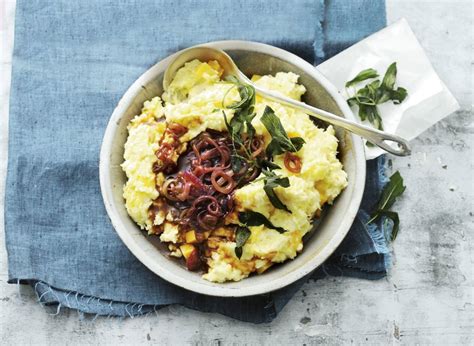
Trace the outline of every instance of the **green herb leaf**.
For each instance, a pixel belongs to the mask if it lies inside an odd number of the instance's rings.
[[[273,162],[265,159],[258,161],[260,167],[261,167],[265,170],[271,170],[280,169],[282,168]]]
[[[305,140],[301,137],[291,137],[290,140],[296,150],[295,152],[299,151],[303,146],[305,144]]]
[[[368,109],[368,116],[370,121],[377,129],[382,130],[383,130],[383,126],[381,117],[376,106],[373,106]]]
[[[408,94],[406,89],[402,87],[398,87],[396,90],[392,90],[390,94],[390,98],[393,102],[395,104],[399,104],[404,101]]]
[[[264,179],[264,190],[267,196],[274,207],[278,209],[284,210],[291,213],[287,206],[281,201],[273,189],[279,186],[286,188],[290,186],[289,177],[282,177],[269,170],[262,170],[262,173],[266,176]]]
[[[245,211],[247,212],[239,212],[238,217],[240,222],[248,227],[251,226],[258,226],[263,225],[268,228],[270,228],[276,230],[281,233],[283,233],[287,231],[283,228],[275,226],[263,215],[257,212],[249,211]]]
[[[397,213],[389,210],[393,205],[398,197],[402,195],[406,188],[403,184],[403,179],[398,171],[391,176],[389,181],[384,188],[380,199],[375,208],[374,207],[375,211],[371,215],[371,217],[367,224],[374,222],[383,216],[390,218],[394,224],[392,234],[392,241],[396,237],[399,227],[399,218]]]
[[[359,116],[362,121],[366,120],[373,124],[378,129],[383,130],[382,118],[381,118],[376,105],[382,104],[390,100],[392,100],[394,104],[400,104],[408,95],[406,88],[398,87],[395,91],[394,87],[397,74],[397,70],[396,61],[388,67],[381,83],[379,79],[377,79],[367,84],[355,92],[355,94],[347,99],[348,104],[352,107],[357,105],[359,108]],[[357,77],[346,83],[346,87],[367,79],[379,77],[374,69],[366,69],[368,70],[361,71]]]
[[[351,80],[347,82],[345,86],[348,87],[352,86],[365,80],[378,77],[378,75],[377,71],[371,68],[359,72],[359,74]]]
[[[236,240],[235,255],[240,259],[242,255],[243,247],[246,242],[250,236],[251,232],[248,228],[244,227],[238,226],[236,230],[236,235],[235,233]]]
[[[262,122],[272,137],[272,140],[267,147],[266,151],[269,156],[277,155],[282,154],[285,152],[295,152],[299,151],[305,142],[303,138],[299,137],[289,138],[279,118],[275,114],[273,110],[269,107],[267,105],[261,118],[261,122]]]
[[[389,181],[384,188],[382,193],[381,198],[376,208],[378,210],[388,210],[395,202],[398,197],[402,195],[406,188],[403,184],[403,179],[397,170],[389,179]]]
[[[396,80],[397,70],[396,62],[393,62],[387,69],[382,81],[382,87],[387,90],[393,90],[394,86]]]
[[[347,99],[347,102],[350,107],[358,105],[359,102],[357,98],[355,96],[353,97],[349,97],[351,98]]]
[[[371,123],[377,128],[383,131],[382,120],[379,114],[376,106],[368,105],[361,104],[360,106],[359,104],[359,116],[362,121],[367,120]]]
[[[274,190],[274,188],[278,186],[277,184],[269,184],[265,183],[264,188],[264,190],[267,196],[272,204],[275,208],[283,210],[289,213],[293,213],[288,208],[279,198],[276,194]]]
[[[370,94],[371,98],[375,98],[376,92],[380,87],[380,82],[378,79],[374,81],[368,84],[367,84],[366,88],[368,88],[369,92],[369,96]]]
[[[370,106],[374,106],[376,105],[376,101],[375,100],[376,96],[375,91],[373,86],[371,87],[368,85],[358,90],[353,98],[356,104],[360,105],[361,104]]]
[[[392,95],[391,91],[382,88],[378,88],[376,92],[376,96],[375,100],[376,104],[381,104],[386,102],[390,100],[392,96]]]
[[[386,211],[380,210],[382,211],[378,211],[380,216],[384,216],[392,220],[393,224],[393,227],[390,239],[391,241],[395,240],[398,234],[400,221],[398,213],[391,211]]]

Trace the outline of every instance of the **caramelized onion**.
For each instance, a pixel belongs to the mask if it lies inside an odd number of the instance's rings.
[[[175,123],[169,123],[163,136],[160,141],[160,145],[158,149],[155,153],[156,157],[158,158],[158,162],[154,164],[152,169],[155,174],[162,172],[168,174],[176,169],[176,162],[173,161],[173,157],[181,144],[179,140],[180,136],[187,132],[187,128],[179,124]],[[166,137],[167,141],[163,141]],[[168,140],[171,136],[171,141]]]
[[[188,129],[185,127],[177,123],[172,122],[168,124],[168,128],[172,133],[178,137],[182,136],[183,135],[187,132]]]
[[[197,210],[201,208],[202,209],[212,210],[213,215],[214,214],[218,214],[220,211],[219,203],[215,197],[210,195],[199,196],[193,203],[191,207]]]
[[[234,207],[233,199],[231,194],[237,185],[237,181],[241,181],[242,177],[258,174],[255,170],[249,170],[249,166],[244,162],[241,172],[235,173],[231,168],[231,152],[232,142],[228,136],[212,131],[203,133],[189,143],[189,150],[181,159],[180,167],[184,165],[184,169],[171,179],[166,180],[161,189],[163,196],[167,198],[179,214],[175,218],[184,227],[191,227],[198,231],[211,230],[222,225],[226,215],[232,211]],[[263,151],[263,139],[256,138],[246,146],[258,155]],[[184,130],[177,123],[169,127],[169,131],[179,134]],[[164,156],[172,153],[166,145],[162,151]]]
[[[235,183],[232,177],[222,170],[216,170],[212,172],[211,177],[211,181],[212,185],[216,191],[217,191],[224,194],[228,194],[233,191],[235,187]]]
[[[188,182],[192,184],[194,186],[200,189],[204,189],[204,185],[201,180],[192,173],[186,171],[182,173],[182,177]]]
[[[177,199],[181,201],[186,201],[188,198],[190,194],[191,189],[191,185],[189,182],[185,182],[185,183],[181,185],[182,187],[180,191],[176,196]]]
[[[302,163],[300,158],[297,156],[289,152],[287,152],[284,157],[284,164],[287,170],[293,173],[300,173],[302,167]]]
[[[202,229],[209,230],[210,230],[214,229],[217,225],[219,221],[218,217],[214,215],[208,214],[206,212],[202,212],[197,215],[197,221],[199,225]]]
[[[258,136],[253,138],[250,144],[250,149],[251,147],[252,152],[251,156],[254,158],[258,157],[262,152],[264,148],[264,142],[262,137]]]
[[[177,201],[179,200],[175,195],[175,189],[176,183],[177,183],[175,179],[167,179],[163,184],[161,188],[161,193],[168,199],[173,201]]]

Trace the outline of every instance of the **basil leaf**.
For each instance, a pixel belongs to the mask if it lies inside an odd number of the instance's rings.
[[[287,231],[283,228],[275,226],[263,215],[257,212],[249,211],[245,211],[247,212],[239,212],[238,215],[239,221],[243,224],[247,226],[258,226],[263,225],[268,228],[270,228],[276,230],[281,233],[283,233]]]
[[[283,154],[285,152],[283,148],[281,148],[281,147],[277,141],[273,140],[268,144],[268,145],[266,149],[266,153],[270,158],[274,156],[275,155]]]
[[[292,213],[284,203],[280,199],[277,195],[273,188],[280,186],[286,188],[290,186],[290,183],[288,177],[282,177],[277,175],[273,172],[268,170],[262,170],[262,173],[267,177],[264,180],[264,190],[267,196],[274,207],[278,209],[284,210],[290,213]]]
[[[351,80],[346,83],[346,88],[363,81],[369,79],[378,77],[378,75],[377,71],[371,68],[359,72],[359,74]]]
[[[380,81],[378,80],[376,80],[372,82],[368,84],[367,84],[366,88],[369,90],[369,94],[374,100],[376,92],[380,87]]]
[[[236,256],[240,259],[242,255],[243,250],[243,246],[249,238],[251,234],[251,232],[248,228],[239,226],[240,227],[237,227],[235,236],[236,238],[236,243],[235,252]]]
[[[359,101],[358,100],[355,96],[353,97],[352,97],[348,99],[347,100],[348,105],[352,107],[353,106],[357,105]]]
[[[396,79],[397,71],[396,62],[393,62],[387,69],[387,70],[382,81],[382,87],[387,90],[393,90]]]
[[[259,161],[259,166],[263,168],[265,170],[270,170],[281,169],[281,167],[276,164],[275,163],[264,159]]]
[[[393,102],[395,104],[399,104],[404,101],[408,94],[406,89],[402,87],[398,87],[396,90],[392,90],[390,94],[390,98]]]
[[[372,88],[368,85],[364,87],[360,89],[359,89],[354,97],[357,102],[358,105],[362,104],[372,106],[376,105],[376,101],[374,100],[376,96],[373,87]]]
[[[393,224],[392,232],[391,235],[390,239],[391,241],[395,240],[398,234],[400,221],[398,213],[391,211],[386,211],[382,210],[377,213],[381,216],[382,216],[386,217],[392,220]]]
[[[377,104],[381,104],[386,102],[390,100],[392,96],[392,92],[388,90],[382,89],[384,88],[378,88],[376,94],[376,102]]]
[[[383,216],[390,218],[393,222],[393,229],[391,239],[395,239],[399,229],[399,217],[397,213],[389,210],[393,205],[398,197],[402,195],[406,188],[403,184],[403,179],[398,171],[390,177],[389,181],[384,188],[380,199],[375,207],[375,211],[371,215],[371,219],[366,223],[370,223],[374,222]]]
[[[382,121],[382,120],[379,114],[376,106],[368,105],[359,105],[359,112],[358,114],[361,120],[364,121],[366,120],[373,124],[377,129],[383,130]]]
[[[383,131],[383,127],[382,120],[379,113],[378,114],[378,110],[376,106],[374,106],[370,108],[370,112],[371,122],[376,128]]]
[[[305,140],[301,137],[293,137],[291,138],[290,139],[291,143],[292,143],[296,150],[295,152],[297,152],[302,148],[305,143]]]
[[[264,190],[267,196],[272,204],[275,208],[283,210],[289,213],[293,213],[288,208],[279,198],[276,194],[274,190],[274,186],[267,184],[264,185]]]
[[[266,150],[267,155],[271,157],[275,155],[283,154],[285,152],[295,152],[299,151],[305,142],[301,137],[295,137],[290,139],[287,134],[279,118],[275,114],[273,110],[267,105],[261,118],[261,121],[264,125],[272,137],[271,141],[267,147]]]
[[[279,118],[275,114],[273,110],[268,106],[266,106],[263,114],[261,118],[261,121],[264,125],[272,137],[276,144],[289,148],[296,150],[290,140]]]
[[[358,115],[361,120],[364,121],[367,119],[368,115],[368,108],[372,107],[374,106],[369,106],[361,104],[360,106],[359,104],[359,110]]]
[[[225,108],[234,109],[241,109],[246,108],[250,105],[255,102],[255,91],[253,87],[249,85],[237,84],[237,86],[241,100],[236,102],[235,103],[228,106]]]
[[[382,193],[381,198],[376,208],[378,210],[386,210],[390,208],[395,202],[398,197],[402,195],[406,188],[403,184],[403,179],[397,170],[389,179],[389,181],[384,188]]]

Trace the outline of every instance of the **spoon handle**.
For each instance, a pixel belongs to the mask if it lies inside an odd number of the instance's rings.
[[[408,141],[396,135],[391,134],[357,123],[323,110],[292,99],[276,93],[261,88],[252,83],[257,93],[269,99],[299,110],[326,122],[330,124],[338,126],[362,137],[386,151],[397,156],[405,156],[410,155],[411,151],[409,146]],[[399,148],[395,148],[386,142],[394,142],[398,144]]]

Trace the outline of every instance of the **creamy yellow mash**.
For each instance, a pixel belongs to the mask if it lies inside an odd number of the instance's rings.
[[[311,221],[325,203],[331,204],[347,184],[347,176],[337,156],[338,141],[331,125],[326,129],[317,128],[307,114],[257,96],[255,106],[256,116],[252,122],[258,135],[262,135],[266,144],[272,139],[260,119],[266,106],[270,106],[279,118],[289,137],[302,137],[306,142],[296,154],[301,160],[302,165],[300,173],[292,173],[285,168],[282,155],[275,156],[273,161],[282,168],[274,172],[284,177],[289,177],[290,186],[286,188],[278,187],[274,190],[292,213],[274,207],[263,190],[263,181],[258,179],[234,191],[236,211],[250,210],[263,214],[273,225],[284,228],[287,232],[281,233],[264,226],[249,227],[251,234],[244,246],[240,260],[235,255],[235,241],[229,241],[233,237],[221,238],[211,237],[212,243],[207,261],[208,270],[202,278],[214,282],[239,281],[254,272],[262,273],[274,263],[283,262],[294,257],[303,250],[302,237],[311,229]],[[226,104],[241,100],[239,94],[232,83],[221,80],[222,68],[215,62],[201,62],[195,59],[179,70],[169,88],[162,96],[163,102],[158,96],[146,102],[141,114],[133,119],[128,128],[129,134],[125,147],[123,168],[129,180],[124,187],[124,196],[127,210],[132,218],[141,228],[153,233],[153,225],[165,225],[160,237],[161,241],[170,243],[175,256],[181,256],[180,245],[188,241],[180,233],[171,215],[154,214],[151,220],[149,208],[159,195],[156,185],[164,178],[155,175],[152,170],[160,140],[166,128],[166,123],[177,123],[187,128],[187,132],[179,139],[186,143],[206,130],[227,131],[222,112],[230,119],[235,111],[226,109],[222,103],[225,95]],[[261,87],[279,92],[298,101],[306,91],[303,85],[299,85],[297,74],[280,72],[273,76],[253,76],[254,82]],[[226,218],[226,225],[238,224],[235,212]],[[186,247],[181,247],[181,251],[186,258]]]

